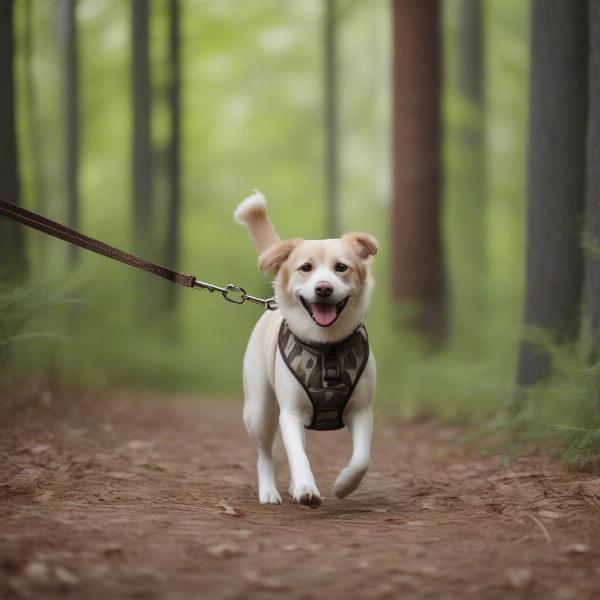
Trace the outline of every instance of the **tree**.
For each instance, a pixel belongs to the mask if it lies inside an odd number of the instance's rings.
[[[144,255],[148,253],[153,231],[154,210],[152,176],[151,113],[151,94],[149,48],[149,0],[131,0],[132,54],[131,68],[133,125],[132,144],[133,186],[133,209],[134,238],[137,251]]]
[[[484,89],[483,69],[484,53],[482,30],[482,0],[460,0],[458,7],[458,24],[459,28],[458,45],[459,58],[458,65],[458,90],[468,101],[473,107],[483,107]]]
[[[456,157],[452,157],[448,187],[452,189],[452,215],[450,221],[457,249],[460,254],[460,268],[469,275],[477,273],[476,277],[464,276],[461,287],[452,289],[452,296],[457,308],[453,326],[459,331],[470,336],[469,342],[476,348],[482,343],[482,323],[485,318],[486,260],[486,201],[487,189],[486,166],[484,76],[484,48],[482,0],[460,0],[455,6],[457,11],[457,77],[453,87],[457,94],[456,100],[459,108],[456,128],[451,129],[453,149]]]
[[[18,174],[17,143],[15,125],[15,112],[14,45],[13,0],[0,1],[0,197],[16,203],[20,202]],[[0,280],[4,283],[19,283],[23,281],[27,270],[27,264],[24,234],[22,226],[5,218],[0,218]]]
[[[326,222],[326,236],[332,238],[337,237],[341,233],[339,221],[339,174],[337,104],[337,56],[336,21],[336,0],[324,0],[324,25],[323,32],[324,64],[325,142]]]
[[[33,187],[34,203],[37,211],[44,215],[47,211],[45,187],[46,183],[46,178],[44,166],[44,151],[45,145],[41,130],[37,90],[33,70],[34,38],[32,0],[26,0],[24,8],[24,29],[23,44],[25,83],[25,98],[27,109],[27,128],[32,165],[33,177]],[[38,236],[38,243],[42,244],[46,236]]]
[[[76,10],[76,0],[63,0],[63,19],[64,88],[65,124],[65,157],[67,204],[67,222],[70,227],[77,228],[79,223],[79,201],[78,184],[79,162],[79,110],[78,87],[78,64]],[[77,245],[69,244],[67,249],[70,265],[76,264],[79,254]]]
[[[587,109],[587,91],[588,37],[586,3],[567,0],[535,0],[533,4],[532,26],[530,110],[528,155],[526,279],[524,325],[550,331],[558,343],[568,343],[578,336],[582,283],[581,230],[585,189],[585,144]],[[516,382],[522,386],[532,385],[545,377],[550,370],[550,356],[526,339],[521,343]]]
[[[594,247],[589,249],[586,259],[586,273],[588,317],[589,326],[592,342],[592,357],[594,361],[598,359],[600,348],[600,196],[600,2],[591,0],[589,5],[590,41],[589,70],[589,118],[587,144],[587,190],[586,194],[587,214],[587,222],[586,241]]]
[[[180,96],[181,78],[180,55],[180,5],[179,0],[169,0],[169,81],[167,93],[167,99],[169,107],[171,135],[167,152],[168,184],[168,202],[166,248],[166,264],[172,268],[177,269],[179,262],[180,210],[181,201],[180,178],[181,115]],[[176,286],[168,286],[167,291],[167,308],[172,310],[176,307],[177,293]]]
[[[393,198],[392,223],[392,287],[394,299],[398,302],[413,305],[416,312],[411,324],[433,343],[441,341],[446,333],[446,288],[441,226],[441,163],[440,150],[441,138],[440,105],[441,72],[439,8],[439,0],[396,0],[392,3],[393,15]]]

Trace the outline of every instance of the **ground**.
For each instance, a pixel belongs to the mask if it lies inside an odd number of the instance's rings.
[[[381,414],[377,416],[372,467],[358,491],[344,501],[332,498],[331,487],[349,452],[347,432],[309,432],[310,456],[324,500],[321,509],[313,510],[294,504],[285,492],[283,506],[262,506],[257,503],[254,449],[242,426],[240,402],[161,397],[124,393],[43,392],[25,408],[2,415],[0,448],[0,598],[197,598],[222,599],[273,598],[535,598],[573,600],[600,598],[600,477],[569,472],[557,461],[542,455],[508,462],[461,441],[461,430],[428,424],[403,424]],[[287,466],[280,448],[280,492],[288,488]]]

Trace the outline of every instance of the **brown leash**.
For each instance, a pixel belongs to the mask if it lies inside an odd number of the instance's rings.
[[[246,301],[261,305],[267,310],[277,310],[277,303],[274,297],[264,299],[249,295],[244,288],[231,284],[223,287],[207,283],[199,280],[194,276],[181,273],[136,256],[56,222],[8,201],[0,199],[0,214],[19,223],[98,254],[165,279],[176,284],[191,288],[202,289],[212,292],[218,291],[227,301],[237,304],[242,304]]]

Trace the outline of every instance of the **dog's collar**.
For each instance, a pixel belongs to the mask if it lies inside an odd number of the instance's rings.
[[[350,336],[338,342],[326,344],[315,344],[306,342],[294,334],[289,328],[287,322],[283,320],[279,331],[278,344],[283,361],[308,395],[313,408],[313,416],[308,429],[325,430],[344,428],[343,412],[365,368],[369,354],[368,337],[364,323],[360,324]]]

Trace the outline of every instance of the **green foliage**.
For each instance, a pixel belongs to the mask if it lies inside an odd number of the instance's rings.
[[[21,345],[26,345],[44,340],[50,340],[54,342],[65,337],[45,328],[43,324],[50,314],[63,304],[64,300],[54,288],[47,288],[40,286],[29,286],[20,288],[0,289],[0,374],[4,373],[4,369],[11,358]]]
[[[590,362],[590,341],[584,334],[578,344],[558,345],[548,333],[533,328],[526,331],[526,338],[550,358],[551,370],[549,378],[526,390],[517,390],[518,406],[511,419],[506,424],[521,441],[541,443],[560,452],[563,458],[574,468],[600,472],[600,362]],[[515,399],[506,397],[507,404]]]

